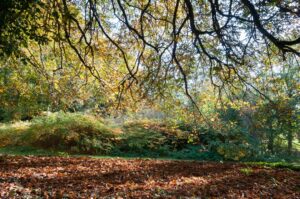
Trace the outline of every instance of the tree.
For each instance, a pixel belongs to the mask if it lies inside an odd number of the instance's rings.
[[[244,0],[236,1],[200,0],[194,1],[186,0],[166,1],[136,0],[132,1],[122,0],[91,0],[75,2],[64,0],[42,0],[31,2],[11,1],[5,6],[9,12],[3,12],[4,20],[0,30],[6,30],[7,37],[3,37],[3,41],[9,41],[10,36],[19,35],[14,31],[7,31],[11,27],[19,28],[18,23],[19,18],[28,30],[24,29],[16,40],[24,42],[28,37],[41,43],[53,41],[60,43],[67,43],[73,50],[79,59],[92,75],[96,76],[94,69],[97,64],[93,60],[97,55],[96,51],[100,48],[98,40],[100,39],[111,44],[116,56],[127,69],[127,73],[120,82],[120,93],[135,84],[139,86],[144,94],[148,95],[152,84],[158,85],[176,78],[175,83],[182,87],[187,95],[192,100],[189,89],[192,76],[200,70],[205,70],[204,74],[211,79],[211,83],[221,89],[227,84],[231,84],[233,79],[238,79],[248,85],[247,76],[243,75],[246,70],[255,68],[259,63],[250,58],[266,54],[269,48],[277,51],[277,56],[282,55],[282,63],[288,55],[299,59],[299,45],[300,41],[298,21],[300,14],[298,1],[282,1],[262,0],[256,1]],[[44,20],[37,20],[35,15],[40,15]],[[2,46],[7,46],[9,42],[3,42]],[[4,18],[8,16],[15,16],[18,18]],[[24,16],[16,13],[28,13]],[[8,25],[13,21],[12,25]]]
[[[10,55],[15,52],[16,53],[23,46],[27,47],[28,41],[30,40],[34,40],[41,44],[45,44],[50,41],[47,35],[47,30],[50,25],[46,20],[48,16],[44,9],[46,2],[42,1],[28,0],[8,0],[1,2],[0,19],[0,56]]]

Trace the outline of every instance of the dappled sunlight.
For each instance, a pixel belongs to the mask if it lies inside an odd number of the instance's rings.
[[[292,0],[94,0],[2,0],[0,4],[0,198],[180,198],[300,198],[300,59],[300,0]]]
[[[27,195],[36,196],[58,196],[63,193],[67,197],[71,197],[75,195],[81,195],[81,197],[91,197],[93,193],[101,197],[116,196],[147,197],[152,196],[165,197],[169,198],[178,195],[192,197],[192,196],[231,197],[243,197],[247,198],[260,197],[289,198],[300,196],[298,191],[300,179],[300,173],[282,169],[275,170],[258,166],[248,166],[252,171],[248,174],[241,172],[245,165],[234,163],[224,163],[185,161],[152,160],[132,159],[127,160],[123,159],[63,158],[65,157],[8,157],[5,161],[0,164],[0,185],[2,197],[9,193],[18,196],[23,196]]]
[[[20,130],[24,130],[28,129],[31,124],[29,121],[16,121],[18,122],[8,123],[0,123],[0,131],[9,131],[16,130],[16,131]]]

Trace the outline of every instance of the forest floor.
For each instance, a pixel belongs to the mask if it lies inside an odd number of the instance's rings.
[[[271,168],[264,166],[225,162],[226,163],[214,162],[186,161],[146,159],[98,158],[76,157],[48,157],[26,156],[2,156],[0,162],[0,197],[3,198],[180,198],[192,197],[211,198],[300,198],[300,172],[287,169]]]

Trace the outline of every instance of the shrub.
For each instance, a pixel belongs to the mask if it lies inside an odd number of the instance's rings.
[[[186,147],[188,139],[188,134],[169,125],[165,123],[158,122],[146,120],[140,120],[142,121],[128,122],[123,125],[123,129],[124,133],[121,136],[120,150],[123,151],[142,153],[146,153],[150,151],[164,154],[171,150],[178,150]]]
[[[216,153],[220,155],[226,160],[232,160],[236,161],[248,158],[258,153],[259,148],[258,150],[257,144],[254,138],[253,139],[246,130],[235,124],[230,124],[228,128],[224,128],[222,133],[213,132],[213,131],[209,133],[211,135],[207,135],[206,140],[211,151]]]
[[[33,119],[32,124],[20,138],[18,144],[20,145],[24,145],[28,144],[32,146],[48,149],[60,150],[79,153],[84,153],[97,154],[95,153],[107,154],[112,149],[115,137],[113,131],[108,127],[106,127],[100,119],[94,117],[81,114],[71,113],[65,113],[59,112],[47,116],[43,116]]]

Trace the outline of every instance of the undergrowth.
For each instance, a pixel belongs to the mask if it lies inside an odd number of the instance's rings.
[[[29,122],[20,122],[0,124],[0,153],[9,154],[55,155],[62,154],[83,154],[104,156],[137,157],[146,157],[157,158],[162,157],[180,159],[203,160],[211,160],[215,161],[226,160],[258,162],[258,161],[269,162],[284,162],[288,161],[293,162],[294,158],[290,160],[278,156],[274,157],[269,155],[251,156],[247,147],[242,146],[235,144],[230,140],[222,141],[218,134],[214,134],[210,132],[197,137],[185,128],[179,127],[171,123],[147,120],[128,121],[124,123],[117,125],[102,118],[92,116],[79,113],[67,113],[59,112],[57,113],[52,113],[46,116],[40,116],[35,118]],[[239,136],[239,139],[231,136],[231,139],[243,141],[243,136]]]
[[[81,153],[94,154],[99,153],[104,154],[108,153],[112,149],[115,136],[115,134],[110,128],[105,125],[101,119],[86,115],[73,113],[63,113],[59,112],[46,116],[37,117],[31,121],[31,123],[26,125],[26,128],[17,129],[12,126],[11,128],[7,127],[0,128],[0,141],[6,144],[2,146],[27,146],[58,151],[65,151],[73,153]]]
[[[145,120],[131,122],[127,122],[122,125],[118,126],[109,123],[105,120],[88,115],[76,113],[66,113],[61,112],[38,117],[29,122],[21,122],[17,124],[7,124],[0,126],[0,140],[2,149],[0,153],[13,153],[20,154],[28,152],[35,154],[34,149],[45,155],[44,151],[51,151],[51,154],[56,154],[59,152],[63,152],[71,154],[81,154],[138,157],[172,157],[182,159],[209,159],[210,154],[202,153],[198,152],[204,147],[200,145],[193,145],[188,143],[189,136],[188,133],[175,128],[167,124]]]

